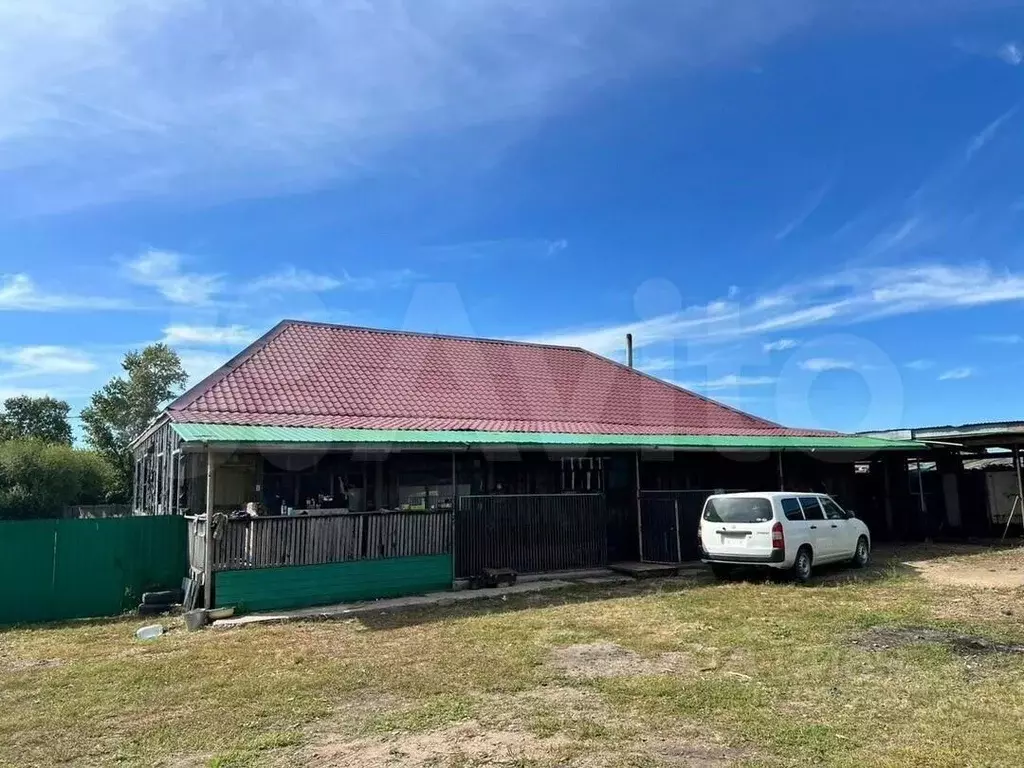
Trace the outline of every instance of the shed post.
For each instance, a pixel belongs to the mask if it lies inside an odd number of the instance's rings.
[[[206,505],[206,518],[204,548],[205,553],[204,560],[204,606],[208,609],[212,608],[213,582],[213,542],[214,472],[213,453],[207,446]]]
[[[1022,505],[1022,522],[1024,522],[1024,483],[1022,483],[1022,474],[1020,457],[1018,444],[1014,444],[1012,448],[1013,460],[1013,464],[1017,482],[1018,494],[1011,509],[1001,540],[1006,538],[1014,513],[1017,508],[1018,504]]]
[[[641,509],[641,485],[640,462],[640,452],[636,450],[635,455],[636,493],[636,506],[638,530],[638,547],[639,561],[643,562],[644,558],[643,547],[643,529]]]
[[[1024,502],[1024,482],[1022,482],[1022,471],[1019,448],[1018,444],[1014,444],[1013,449],[1014,466],[1016,477],[1018,490],[1018,494]]]
[[[922,532],[926,540],[930,539],[930,534],[928,521],[927,508],[923,487],[923,477],[921,460],[918,456],[916,460],[918,493],[919,499],[919,516]]]
[[[785,490],[785,479],[783,465],[783,454],[781,448],[777,454],[777,471],[779,487],[780,492]]]
[[[889,466],[890,462],[884,458],[882,462],[883,478],[884,508],[887,531],[890,536],[893,536],[895,531]]]

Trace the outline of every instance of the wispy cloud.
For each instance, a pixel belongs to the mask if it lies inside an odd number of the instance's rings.
[[[894,316],[1012,302],[1024,301],[1024,275],[1004,270],[995,270],[983,263],[970,265],[922,264],[915,266],[874,268],[849,270],[780,288],[748,301],[716,300],[705,304],[631,323],[560,331],[543,335],[532,340],[583,347],[608,356],[616,356],[624,347],[625,333],[632,333],[636,349],[674,341],[690,344],[719,343],[825,325],[847,325]]]
[[[718,378],[702,381],[682,382],[678,385],[688,389],[695,389],[703,391],[714,391],[732,389],[744,387],[760,387],[774,385],[777,381],[776,377],[766,376],[746,376],[735,374],[730,374]]]
[[[391,290],[404,287],[420,278],[417,272],[408,268],[381,271],[364,275],[353,275],[343,270],[336,275],[330,275],[315,273],[308,270],[289,267],[280,272],[258,278],[245,285],[244,290],[249,293],[265,291],[296,292],[316,293],[337,290],[369,291],[376,290]]]
[[[332,290],[342,285],[342,281],[329,275],[319,274],[307,270],[289,266],[279,272],[261,277],[252,281],[246,286],[246,290],[254,292],[272,290],[277,291],[320,292]]]
[[[832,186],[834,180],[830,179],[811,193],[803,203],[797,215],[775,234],[775,239],[779,241],[783,240],[801,227],[814,213],[821,205]]]
[[[853,370],[857,368],[857,364],[852,361],[833,358],[810,358],[799,363],[799,367],[805,370],[815,372],[823,372],[835,370]]]
[[[648,374],[652,374],[664,373],[668,371],[674,371],[677,367],[677,363],[674,358],[668,357],[655,357],[637,362],[636,367]]]
[[[568,240],[560,237],[559,239],[548,241],[547,248],[547,256],[553,256],[567,249],[569,246]]]
[[[927,370],[933,368],[935,364],[934,360],[924,359],[917,359],[905,363],[905,367],[912,370],[921,371]]]
[[[1024,49],[1020,42],[1012,40],[1001,43],[984,42],[968,40],[956,40],[952,43],[955,48],[968,54],[1001,61],[1011,66],[1017,66],[1024,62]]]
[[[771,342],[763,343],[763,350],[768,353],[785,351],[794,349],[800,345],[795,339],[783,338]]]
[[[977,337],[978,341],[983,343],[1003,345],[1016,345],[1024,342],[1024,336],[1017,334],[984,334]]]
[[[0,363],[6,365],[0,367],[0,379],[6,379],[50,375],[72,375],[89,373],[97,369],[95,361],[82,351],[71,348],[51,345],[34,345],[8,349],[0,349]]]
[[[169,3],[102,0],[68,4],[65,0],[37,0],[0,6],[0,177],[8,189],[16,179],[32,186],[18,192],[37,206],[69,207],[169,193],[197,198],[247,196],[314,188],[338,179],[371,173],[390,158],[430,157],[429,143],[463,128],[487,125],[494,143],[561,109],[597,84],[664,60],[692,69],[756,50],[803,26],[815,13],[810,3],[788,2],[767,7],[759,0],[718,3],[656,3],[636,7],[609,2],[502,0],[484,3],[435,0],[348,1],[296,0],[286,3],[196,0]],[[453,155],[473,153],[472,141],[454,146]],[[397,152],[418,142],[421,152]]]
[[[1018,107],[1014,106],[995,119],[974,136],[969,143],[965,152],[965,159],[969,160],[989,143],[996,135],[1001,127],[1017,113]]]
[[[938,376],[938,381],[956,380],[960,380],[972,377],[975,373],[973,369],[969,367],[959,367],[945,371]]]
[[[185,258],[176,252],[151,249],[125,264],[126,275],[134,283],[154,289],[169,301],[176,304],[191,305],[208,305],[223,288],[223,275],[197,272],[188,272],[183,269]]]
[[[996,54],[1002,61],[1013,66],[1017,66],[1024,62],[1024,50],[1020,44],[1016,42],[1007,42],[999,47]]]
[[[22,273],[16,274],[0,275],[0,311],[31,311],[46,312],[88,310],[117,310],[130,308],[131,304],[120,299],[46,291],[38,286],[29,275]]]
[[[230,346],[240,346],[250,343],[260,334],[250,328],[241,325],[217,326],[171,325],[164,329],[163,343],[174,346],[191,345]]]
[[[435,259],[447,261],[484,261],[542,259],[555,256],[569,248],[569,241],[564,238],[533,238],[509,237],[492,239],[448,243],[426,247],[423,253]]]
[[[908,243],[919,239],[913,236],[921,231],[922,219],[918,216],[912,216],[891,227],[885,229],[871,239],[864,249],[861,258],[866,260],[876,258],[897,249],[905,247]]]

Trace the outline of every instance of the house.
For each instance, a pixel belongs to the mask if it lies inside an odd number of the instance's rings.
[[[372,329],[285,320],[172,403],[135,444],[135,507],[138,513],[235,513],[249,505],[269,521],[301,512],[305,518],[368,515],[391,509],[408,516],[443,515],[450,521],[449,553],[453,577],[469,577],[488,565],[522,571],[591,567],[624,560],[679,561],[695,557],[693,532],[704,498],[715,489],[823,489],[852,498],[855,462],[905,463],[907,454],[926,449],[920,444],[788,427],[745,413],[580,348]],[[232,561],[252,565],[253,557],[235,554]],[[293,564],[298,554],[271,555]]]

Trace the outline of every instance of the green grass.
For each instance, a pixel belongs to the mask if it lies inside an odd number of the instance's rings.
[[[737,765],[1023,766],[1024,658],[996,654],[965,658],[943,645],[920,644],[880,651],[850,643],[870,626],[933,626],[1021,642],[1022,590],[975,593],[969,587],[934,587],[893,562],[861,578],[840,571],[807,587],[755,582],[666,581],[574,590],[343,622],[313,622],[189,634],[175,621],[167,635],[147,644],[133,640],[136,618],[19,629],[0,632],[0,765],[74,764],[254,766],[330,762],[324,755],[365,755],[365,764],[464,766],[489,765],[684,765],[691,749],[716,749]],[[551,663],[551,649],[595,642],[614,643],[649,660],[668,653],[681,660],[671,671],[607,677],[570,673]],[[947,607],[953,600],[975,609],[950,618]]]

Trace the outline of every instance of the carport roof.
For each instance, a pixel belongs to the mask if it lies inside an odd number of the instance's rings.
[[[983,422],[960,425],[948,425],[863,433],[861,436],[888,439],[911,440],[929,443],[945,443],[959,445],[970,448],[1007,447],[1017,444],[1024,445],[1024,421],[1008,421],[1004,422]]]

